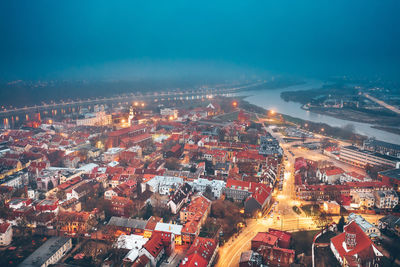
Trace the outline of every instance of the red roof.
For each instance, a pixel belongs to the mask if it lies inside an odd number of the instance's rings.
[[[284,241],[289,242],[292,236],[292,234],[288,232],[275,229],[269,229],[269,233],[278,237],[279,240],[283,240]]]
[[[129,134],[127,133],[132,132],[144,129],[146,128],[146,125],[142,124],[140,124],[128,128],[124,128],[116,131],[111,132],[107,135],[110,137],[115,137],[120,136],[125,134]]]
[[[342,174],[345,172],[340,168],[333,168],[335,169],[330,169],[326,170],[326,175],[329,176]]]
[[[163,249],[163,245],[161,233],[156,232],[155,234],[154,232],[150,240],[143,246],[152,256],[156,258],[162,250]]]
[[[278,237],[269,233],[265,232],[260,232],[250,241],[255,242],[261,242],[270,246],[274,246],[277,242],[278,241]]]
[[[373,243],[370,239],[365,233],[358,225],[354,220],[351,223],[344,227],[344,232],[332,238],[331,242],[334,246],[342,258],[352,256],[356,254],[360,255],[360,253],[363,254],[363,252],[370,252],[373,245]],[[352,249],[347,251],[344,247],[346,233],[352,233],[356,235],[356,246]]]
[[[208,264],[208,262],[198,254],[192,254],[185,258],[184,258],[182,262],[179,266],[182,267],[206,267]]]
[[[217,246],[217,241],[213,239],[209,238],[197,237],[196,238],[191,246],[188,251],[186,255],[190,256],[191,255],[196,254],[200,256],[208,263],[211,259],[214,253]],[[192,266],[190,265],[181,265],[184,266]]]
[[[10,226],[10,223],[2,223],[4,224],[0,224],[0,233],[3,234],[5,233]]]

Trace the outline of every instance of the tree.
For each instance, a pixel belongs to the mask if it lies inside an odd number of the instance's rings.
[[[343,229],[345,224],[345,220],[344,216],[341,216],[341,217],[338,222],[337,227],[340,232],[343,232]]]
[[[52,181],[50,180],[47,185],[47,189],[50,190],[52,190],[54,187],[54,185]]]
[[[328,213],[322,212],[321,212],[319,216],[314,216],[313,220],[316,225],[320,228],[322,229],[328,226],[331,221],[332,221],[332,217],[327,214]]]
[[[65,191],[61,190],[59,190],[58,192],[57,190],[56,197],[60,200],[64,200],[66,198],[66,194]]]
[[[153,216],[153,208],[150,202],[149,202],[146,204],[145,211],[143,218],[147,220],[148,219],[152,216]]]
[[[207,185],[204,193],[203,194],[205,197],[211,200],[215,198],[214,197],[211,186],[209,185]]]
[[[179,160],[176,158],[173,157],[166,159],[165,167],[170,170],[178,170],[179,166]]]

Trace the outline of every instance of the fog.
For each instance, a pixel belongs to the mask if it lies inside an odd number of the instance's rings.
[[[400,4],[398,0],[378,1],[373,0],[297,1],[284,0],[276,1],[247,0],[243,1],[189,1],[185,0],[167,1],[107,1],[103,0],[87,1],[35,1],[0,1],[0,80],[9,81],[17,79],[40,80],[65,79],[107,80],[174,77],[231,78],[247,78],[268,73],[288,74],[316,78],[349,75],[364,77],[383,77],[391,79],[400,79],[400,15]]]

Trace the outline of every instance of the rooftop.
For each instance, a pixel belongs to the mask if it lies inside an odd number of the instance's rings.
[[[51,257],[63,246],[72,239],[65,237],[52,237],[36,250],[29,256],[19,265],[20,267],[29,266],[41,266]]]

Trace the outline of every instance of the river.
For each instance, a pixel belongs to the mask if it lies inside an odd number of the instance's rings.
[[[302,109],[300,103],[284,101],[280,96],[281,92],[287,91],[304,90],[319,88],[324,84],[319,81],[310,81],[304,84],[275,89],[255,90],[243,91],[238,94],[246,96],[246,100],[253,104],[257,105],[266,109],[273,109],[278,112],[284,114],[306,120],[317,122],[325,123],[332,126],[342,127],[348,124],[354,125],[356,132],[369,137],[374,137],[379,140],[385,141],[391,143],[400,144],[400,136],[392,133],[373,128],[371,124],[357,122],[340,119],[325,115],[316,113]]]

